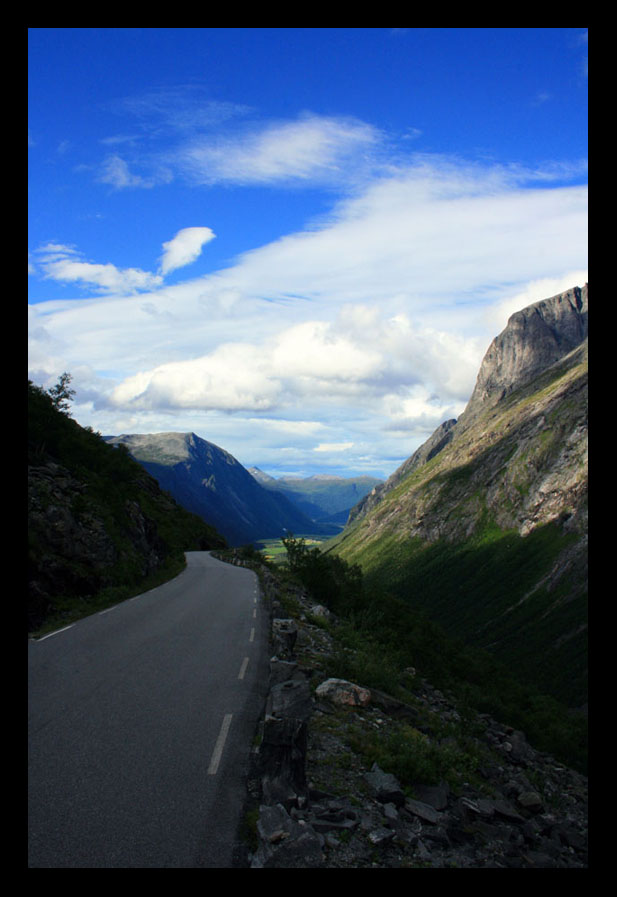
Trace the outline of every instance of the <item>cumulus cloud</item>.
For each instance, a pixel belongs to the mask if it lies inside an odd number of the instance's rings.
[[[280,384],[270,375],[261,352],[255,347],[248,344],[237,344],[227,343],[209,355],[189,360],[160,365],[149,371],[145,371],[128,378],[115,388],[111,396],[111,401],[113,405],[145,409],[164,408],[197,408],[203,410],[213,410],[236,411],[240,410],[267,411],[276,405]]]
[[[163,276],[177,269],[190,264],[198,258],[204,245],[214,239],[216,235],[209,227],[186,227],[179,231],[170,241],[163,243],[163,254],[161,258],[160,271]]]

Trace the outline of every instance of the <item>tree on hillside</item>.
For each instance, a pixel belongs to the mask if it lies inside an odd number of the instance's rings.
[[[54,407],[61,412],[67,415],[69,414],[69,406],[75,394],[75,390],[68,388],[72,378],[68,372],[63,372],[56,385],[52,387],[47,391],[52,400]]]

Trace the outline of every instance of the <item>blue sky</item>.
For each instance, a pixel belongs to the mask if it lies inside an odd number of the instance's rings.
[[[104,434],[190,430],[230,451],[245,466],[257,465],[270,474],[365,473],[386,477],[425,440],[442,420],[459,415],[471,393],[483,354],[514,310],[587,280],[587,35],[585,29],[346,29],[29,29],[29,377],[47,387],[68,369],[76,392],[73,417]]]

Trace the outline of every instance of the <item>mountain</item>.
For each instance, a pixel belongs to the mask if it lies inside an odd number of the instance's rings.
[[[314,521],[334,523],[341,526],[346,523],[350,510],[368,493],[383,481],[370,476],[344,477],[326,474],[318,474],[307,478],[289,477],[273,478],[254,466],[248,470],[260,484],[266,488],[284,495]]]
[[[136,434],[104,437],[110,445],[124,444],[133,457],[185,508],[198,515],[217,529],[231,545],[237,546],[261,539],[279,537],[287,530],[296,533],[320,532],[327,535],[338,531],[335,527],[317,526],[283,495],[265,488],[228,452],[192,433],[169,432],[154,434]]]
[[[495,338],[483,359],[471,399],[458,421],[447,421],[382,485],[377,487],[352,510],[347,528],[329,545],[332,551],[361,566],[368,581],[385,585],[458,638],[494,653],[516,673],[574,708],[587,702],[587,349],[588,285],[537,302],[511,316],[504,331]]]
[[[28,628],[32,632],[51,618],[73,618],[100,608],[100,601],[124,597],[122,590],[152,587],[154,577],[169,578],[182,570],[184,550],[206,550],[225,546],[225,539],[200,518],[186,511],[161,490],[156,481],[125,451],[116,451],[92,430],[82,428],[55,405],[49,393],[28,382]]]

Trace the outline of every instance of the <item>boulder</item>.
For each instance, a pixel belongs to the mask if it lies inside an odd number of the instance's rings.
[[[342,706],[367,706],[371,700],[371,692],[367,689],[343,679],[331,678],[326,680],[318,686],[315,693],[318,698],[323,698],[329,700],[333,703]]]
[[[379,767],[377,763],[374,763],[370,771],[364,774],[365,779],[374,796],[382,804],[391,803],[398,807],[403,807],[405,804],[405,797],[400,784],[394,775],[385,772]]]

